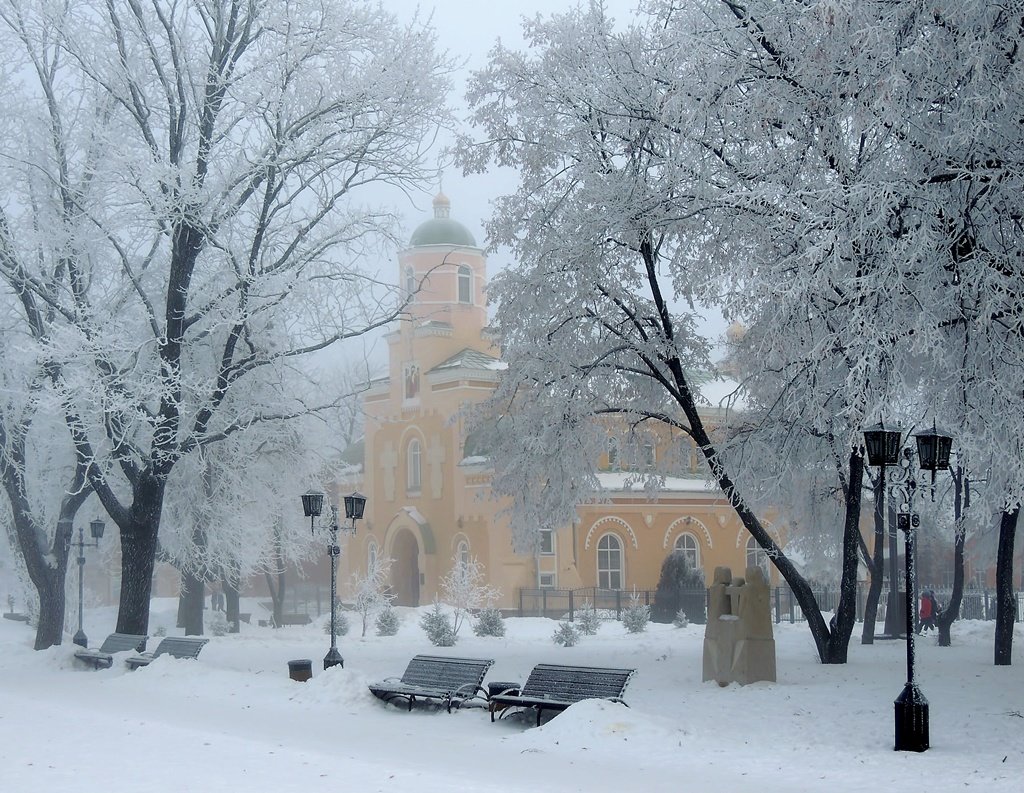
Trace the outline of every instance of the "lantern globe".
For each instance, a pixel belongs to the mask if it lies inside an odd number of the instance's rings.
[[[902,431],[898,428],[886,428],[881,420],[879,423],[863,430],[868,464],[873,467],[895,465],[899,462],[900,448],[902,444]]]
[[[933,423],[933,428],[915,434],[918,455],[921,469],[927,471],[949,470],[950,465],[950,458],[953,438],[951,434],[941,430]]]
[[[345,517],[348,519],[359,520],[363,518],[367,498],[356,490],[350,495],[344,496],[345,510]]]
[[[324,492],[311,490],[301,495],[304,515],[311,518],[319,517],[322,513],[324,497]]]
[[[96,540],[102,539],[105,529],[105,524],[103,520],[97,518],[89,523],[91,537]]]

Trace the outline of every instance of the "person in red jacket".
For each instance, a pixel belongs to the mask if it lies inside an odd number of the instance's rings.
[[[930,629],[936,629],[937,605],[934,594],[931,590],[925,590],[921,597],[920,614],[918,633],[921,633]]]

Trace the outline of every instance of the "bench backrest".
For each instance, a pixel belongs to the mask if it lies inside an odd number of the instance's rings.
[[[464,686],[480,686],[484,676],[494,661],[487,659],[478,659],[417,655],[410,662],[401,679],[402,683],[414,686],[422,686],[450,690],[455,690]]]
[[[577,702],[588,698],[620,699],[636,670],[628,669],[540,664],[533,668],[521,692],[522,697],[542,698],[546,697],[571,702]]]
[[[208,642],[209,638],[191,637],[164,637],[154,652],[153,657],[155,658],[165,654],[178,658],[196,658],[204,645]]]
[[[106,637],[99,649],[100,653],[111,654],[127,651],[131,651],[140,652],[144,651],[148,638],[146,635],[140,635],[117,633],[115,632]]]

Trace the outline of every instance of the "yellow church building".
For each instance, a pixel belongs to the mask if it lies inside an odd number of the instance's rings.
[[[741,525],[724,495],[705,480],[695,450],[687,470],[669,479],[655,500],[640,487],[629,488],[627,472],[661,458],[656,437],[627,454],[612,430],[600,477],[608,502],[582,505],[573,524],[541,535],[537,551],[527,555],[514,553],[508,525],[499,515],[504,504],[490,497],[491,462],[474,447],[461,408],[487,398],[504,368],[488,329],[486,256],[467,229],[450,216],[450,201],[441,193],[433,201],[434,216],[416,228],[407,247],[398,254],[399,280],[412,299],[406,317],[388,335],[388,373],[370,383],[363,395],[365,426],[362,464],[339,484],[342,489],[356,487],[367,496],[366,512],[343,556],[338,580],[343,599],[352,573],[362,573],[377,554],[392,559],[391,578],[397,605],[414,606],[432,603],[456,558],[475,558],[483,564],[490,584],[501,590],[500,608],[533,612],[539,599],[564,597],[570,590],[599,601],[656,588],[662,562],[675,549],[683,550],[710,582],[715,566],[727,565],[738,571],[756,563],[770,571],[764,553]],[[708,418],[713,424],[719,407],[707,407]]]

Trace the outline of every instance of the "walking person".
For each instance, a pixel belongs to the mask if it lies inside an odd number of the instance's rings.
[[[929,589],[924,591],[921,596],[920,615],[920,619],[918,633],[924,632],[930,629],[936,629],[937,603],[933,591]]]

